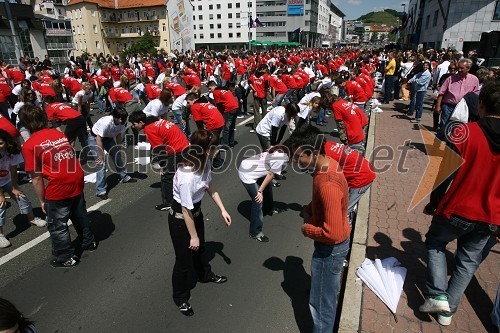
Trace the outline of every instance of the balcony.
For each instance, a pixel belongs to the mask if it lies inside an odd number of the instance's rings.
[[[69,63],[69,59],[66,57],[50,57],[51,62],[54,64],[64,64]]]
[[[69,50],[74,49],[74,44],[72,43],[47,43],[46,46],[47,50]]]
[[[129,38],[138,37],[142,36],[137,32],[127,32],[125,33],[121,33],[120,37],[125,38]]]
[[[70,29],[47,29],[45,30],[46,36],[72,36],[72,30]]]
[[[127,17],[122,17],[122,18],[114,16],[104,17],[101,16],[101,22],[106,23],[126,23],[154,21],[158,21],[160,18],[157,16],[150,16],[148,15],[145,17],[138,18],[137,16]]]

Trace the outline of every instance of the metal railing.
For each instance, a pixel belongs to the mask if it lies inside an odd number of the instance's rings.
[[[49,50],[68,49],[74,49],[74,44],[72,43],[47,43],[45,47]]]

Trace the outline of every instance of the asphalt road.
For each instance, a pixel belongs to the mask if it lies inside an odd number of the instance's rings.
[[[300,234],[300,209],[311,199],[312,181],[311,175],[295,173],[290,166],[281,187],[273,189],[276,205],[288,210],[278,215],[265,217],[264,232],[270,239],[270,243],[259,243],[248,236],[250,200],[237,175],[236,169],[242,159],[252,155],[252,150],[260,148],[256,135],[248,132],[252,120],[238,119],[236,136],[239,143],[226,158],[223,170],[214,176],[214,182],[233,221],[233,225],[227,229],[214,203],[206,196],[202,204],[205,217],[207,248],[214,272],[228,276],[228,283],[221,285],[198,283],[193,290],[191,303],[195,312],[193,317],[183,317],[171,299],[171,273],[175,258],[168,230],[167,213],[155,211],[154,205],[160,203],[159,176],[146,167],[139,168],[130,157],[134,149],[127,148],[128,169],[140,181],[134,184],[118,184],[116,175],[108,174],[110,200],[102,201],[95,197],[95,185],[86,184],[85,193],[93,230],[101,241],[97,252],[83,254],[80,265],[69,269],[55,269],[50,266],[51,252],[50,239],[46,239],[27,249],[27,244],[43,237],[46,229],[29,226],[27,219],[19,214],[16,206],[11,206],[7,212],[6,234],[14,246],[0,250],[0,296],[13,301],[26,316],[34,320],[40,332],[310,332],[313,325],[308,306],[308,291],[310,283],[310,260],[313,250],[313,242]],[[33,202],[37,201],[31,184],[27,183],[21,187]],[[331,116],[325,130],[331,130],[335,125]],[[10,260],[13,251],[22,252]],[[34,213],[41,214],[39,207]]]

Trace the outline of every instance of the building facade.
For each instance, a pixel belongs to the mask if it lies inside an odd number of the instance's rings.
[[[168,21],[166,11],[165,1],[149,0],[142,3],[132,0],[66,0],[67,17],[71,20],[75,47],[75,55],[79,55],[85,52],[92,54],[116,54],[125,50],[142,37],[147,31],[152,36],[157,48],[169,52],[170,48]]]
[[[413,15],[414,23],[407,27],[408,38],[406,40],[407,44],[415,48],[420,44],[425,48],[452,48],[466,52],[479,49],[479,44],[482,32],[500,30],[500,1],[496,0],[443,0],[439,1],[435,0],[411,0],[409,7],[409,13]]]

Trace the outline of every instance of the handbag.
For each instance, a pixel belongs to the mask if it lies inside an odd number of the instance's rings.
[[[469,110],[466,102],[464,98],[462,98],[458,104],[456,106],[450,117],[450,121],[457,121],[463,123],[467,123],[469,118]]]

